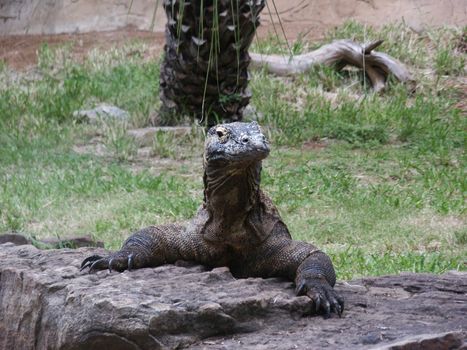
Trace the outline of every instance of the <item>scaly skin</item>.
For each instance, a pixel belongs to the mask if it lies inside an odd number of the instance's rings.
[[[269,146],[257,123],[236,123],[217,125],[210,129],[206,140],[204,158],[204,200],[195,217],[186,224],[173,224],[148,227],[135,233],[125,241],[121,250],[106,257],[93,255],[85,259],[81,265],[82,269],[89,267],[90,271],[105,269],[121,271],[128,269],[158,266],[173,263],[179,260],[193,261],[211,267],[228,266],[235,277],[284,277],[295,281],[297,295],[307,295],[314,301],[317,312],[323,312],[326,316],[335,311],[340,316],[344,306],[342,298],[334,291],[335,275],[332,263],[328,256],[309,243],[292,240],[289,232],[272,202],[260,189],[261,162],[269,153]]]

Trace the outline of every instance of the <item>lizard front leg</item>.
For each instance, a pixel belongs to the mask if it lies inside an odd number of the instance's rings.
[[[120,250],[105,257],[94,255],[87,258],[81,263],[81,270],[88,268],[90,272],[105,269],[121,271],[135,269],[145,267],[154,267],[182,260],[195,261],[203,264],[211,261],[215,262],[219,252],[207,242],[200,235],[192,233],[187,233],[183,225],[172,225],[150,226],[135,233],[126,240]]]
[[[317,312],[322,312],[328,317],[332,311],[340,316],[344,308],[344,301],[336,292],[333,288],[336,280],[335,272],[330,258],[325,254],[309,243],[292,240],[286,227],[282,222],[278,222],[274,228],[271,234],[258,248],[254,253],[253,256],[246,259],[245,269],[242,273],[246,275],[250,274],[263,277],[279,276],[288,278],[296,283],[296,295],[306,295],[313,300]]]

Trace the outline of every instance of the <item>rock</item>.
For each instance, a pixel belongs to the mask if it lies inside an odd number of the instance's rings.
[[[105,244],[101,241],[96,241],[90,236],[76,236],[78,237],[58,238],[46,238],[39,241],[39,242],[44,244],[48,246],[48,248],[60,249],[61,248],[71,248],[92,247],[96,247],[103,248]]]
[[[170,133],[174,136],[183,136],[189,134],[192,130],[192,128],[188,126],[162,126],[158,127],[150,127],[130,130],[126,133],[130,136],[133,137],[140,147],[143,146],[152,146],[154,142],[154,138],[156,134],[162,132],[166,133]]]
[[[464,345],[465,333],[457,332],[446,332],[448,333],[434,334],[425,334],[407,338],[401,341],[373,349],[375,350],[431,350],[454,349],[461,349]]]
[[[467,311],[467,273],[447,273],[443,275],[419,274],[405,274],[364,279],[338,284],[336,288],[346,298],[346,309],[342,318],[335,316],[326,320],[321,317],[311,317],[313,306],[306,297],[295,297],[292,283],[278,279],[264,279],[258,278],[234,279],[227,268],[207,269],[198,265],[181,264],[142,269],[121,273],[103,271],[93,274],[78,271],[80,262],[90,254],[105,254],[106,250],[93,248],[50,250],[39,250],[29,245],[17,246],[8,243],[0,245],[0,349],[161,349],[170,348],[211,349],[289,349],[293,348],[366,349],[417,349],[424,346],[439,349],[457,349],[464,342],[467,332],[465,318]]]
[[[30,239],[23,235],[11,233],[5,234],[0,234],[0,244],[9,243],[16,245],[22,245],[31,244],[33,239],[35,245],[40,248],[49,249],[71,248],[90,247],[98,247],[103,248],[105,244],[101,241],[96,241],[90,236],[81,236],[62,238],[52,238],[36,239],[34,238]]]
[[[246,106],[243,111],[243,118],[249,120],[261,121],[264,117],[263,113],[259,112],[253,105],[250,104]]]
[[[0,244],[8,243],[12,243],[16,245],[23,245],[30,244],[30,241],[24,236],[20,234],[11,233],[8,233],[0,235]]]
[[[82,122],[86,122],[92,124],[97,124],[104,120],[127,121],[129,120],[130,116],[128,112],[119,108],[118,107],[106,104],[100,104],[93,109],[85,110],[81,110],[73,112],[73,116],[77,121]]]

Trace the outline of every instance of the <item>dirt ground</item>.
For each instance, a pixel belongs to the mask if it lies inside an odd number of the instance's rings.
[[[140,41],[148,45],[150,54],[156,56],[160,54],[163,48],[164,42],[164,34],[159,32],[153,32],[137,30],[133,28],[126,28],[124,29],[101,32],[96,32],[73,34],[41,35],[16,35],[0,36],[0,61],[4,60],[8,66],[14,69],[21,70],[34,65],[37,63],[37,51],[44,42],[50,45],[59,45],[65,43],[73,43],[73,54],[78,58],[82,57],[90,50],[94,48],[108,48],[121,46],[129,42],[136,40]]]

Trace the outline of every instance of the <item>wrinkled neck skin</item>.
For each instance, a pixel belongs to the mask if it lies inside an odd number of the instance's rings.
[[[247,238],[246,225],[250,212],[256,208],[259,200],[260,175],[262,166],[260,161],[244,164],[214,165],[206,164],[204,176],[204,201],[203,206],[208,214],[208,220],[206,226],[210,239],[220,241],[229,241],[234,244],[236,240],[243,240]]]

